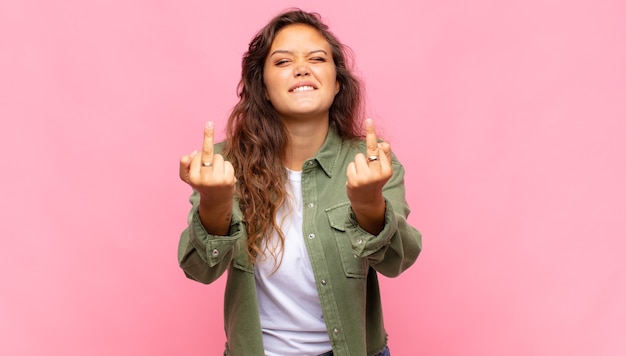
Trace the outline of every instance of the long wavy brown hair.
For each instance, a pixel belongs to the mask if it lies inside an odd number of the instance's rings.
[[[247,235],[247,251],[252,262],[260,255],[265,253],[262,242],[271,232],[277,231],[280,241],[281,252],[284,247],[284,235],[275,220],[277,209],[286,201],[286,186],[287,176],[284,162],[287,144],[289,139],[286,129],[277,112],[265,96],[264,65],[273,41],[279,31],[286,26],[294,24],[305,24],[319,31],[330,45],[340,88],[329,110],[329,123],[345,141],[360,137],[362,113],[362,89],[360,81],[351,72],[351,52],[329,30],[327,25],[323,23],[319,14],[306,12],[298,9],[292,9],[275,17],[254,37],[242,59],[242,75],[238,87],[238,102],[229,116],[224,154],[233,165],[238,182],[237,197],[246,222]],[[275,251],[269,250],[270,254],[276,257]]]

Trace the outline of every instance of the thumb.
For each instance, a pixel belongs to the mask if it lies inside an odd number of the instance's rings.
[[[179,175],[181,179],[182,180],[188,184],[190,184],[190,168],[191,162],[193,158],[197,153],[197,151],[193,151],[191,154],[182,156],[180,160],[179,167]]]

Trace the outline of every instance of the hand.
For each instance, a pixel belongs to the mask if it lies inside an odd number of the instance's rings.
[[[393,172],[391,164],[391,152],[390,145],[386,142],[378,143],[373,122],[370,118],[365,121],[366,139],[366,155],[359,153],[355,156],[354,161],[349,164],[347,170],[347,195],[361,227],[370,232],[381,229],[384,224],[384,216],[385,208],[382,190],[387,181],[391,178]]]
[[[204,139],[201,153],[199,154],[195,151],[188,155],[182,156],[180,160],[180,178],[200,194],[200,201],[199,212],[203,224],[209,233],[223,234],[224,228],[228,229],[237,179],[234,174],[234,169],[231,163],[225,160],[221,154],[214,154],[213,148],[214,140],[214,126],[213,122],[207,122],[204,131]]]

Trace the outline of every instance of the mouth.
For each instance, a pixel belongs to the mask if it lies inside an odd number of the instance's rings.
[[[300,86],[302,87],[298,87],[290,91],[295,92],[310,91],[315,90],[315,88],[311,86]]]
[[[311,83],[299,83],[289,89],[289,92],[301,92],[312,91],[317,89],[318,88]]]

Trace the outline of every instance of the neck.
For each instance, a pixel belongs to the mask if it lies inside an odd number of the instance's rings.
[[[285,121],[285,125],[289,136],[289,141],[286,148],[285,165],[290,169],[296,171],[300,171],[305,161],[315,156],[325,141],[329,127],[328,117],[323,120],[319,120],[302,122],[289,122]]]

